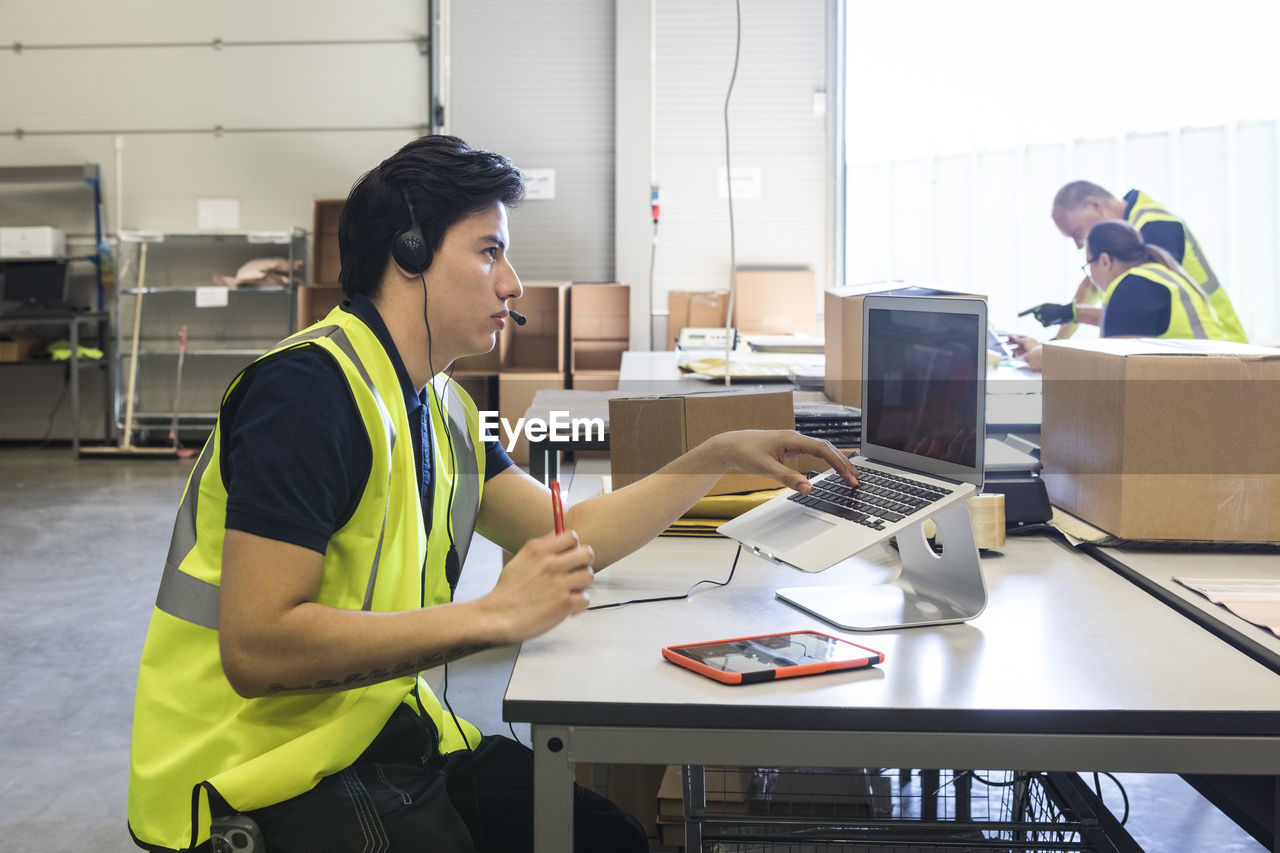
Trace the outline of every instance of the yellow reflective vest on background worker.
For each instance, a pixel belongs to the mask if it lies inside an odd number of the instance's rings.
[[[1178,222],[1183,228],[1185,243],[1181,264],[1189,276],[1204,292],[1222,330],[1224,339],[1247,343],[1247,336],[1237,316],[1229,297],[1214,273],[1201,247],[1187,225],[1143,192],[1135,190],[1136,197],[1127,214],[1127,221],[1141,232],[1143,226],[1151,222],[1164,221]]]
[[[1146,263],[1134,267],[1116,277],[1108,286],[1103,295],[1104,311],[1109,309],[1111,297],[1118,286],[1128,276],[1141,277],[1162,286],[1170,292],[1170,313],[1169,324],[1165,331],[1155,337],[1166,338],[1229,339],[1203,296],[1195,286],[1175,271],[1159,263]],[[1106,317],[1104,312],[1103,325],[1105,329]]]
[[[222,425],[220,420],[197,461],[183,495],[141,660],[134,714],[127,821],[136,840],[153,849],[183,850],[209,838],[209,785],[238,812],[275,804],[310,790],[319,780],[350,765],[363,752],[401,702],[427,712],[439,734],[442,753],[478,743],[477,729],[446,714],[419,672],[432,662],[405,660],[389,669],[402,677],[328,692],[245,699],[233,691],[221,667],[217,626],[222,547],[225,533],[227,490],[221,476]],[[445,569],[450,524],[461,558],[472,536],[483,486],[484,452],[475,404],[455,383],[433,382],[429,407],[434,446],[432,524],[427,538],[403,393],[392,360],[371,329],[354,315],[337,308],[322,321],[282,342],[263,359],[297,346],[320,346],[334,358],[347,380],[373,449],[373,466],[355,512],[327,543],[316,602],[330,607],[388,612],[441,604],[451,600]],[[232,382],[227,394],[242,380],[244,372]]]

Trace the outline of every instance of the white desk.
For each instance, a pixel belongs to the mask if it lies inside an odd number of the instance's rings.
[[[663,661],[659,648],[670,643],[820,626],[817,620],[774,599],[778,586],[872,580],[886,569],[843,565],[813,576],[776,566],[745,554],[729,587],[700,589],[691,599],[584,613],[522,647],[504,699],[504,718],[531,724],[535,760],[536,850],[553,853],[572,849],[572,771],[577,762],[716,764],[756,766],[947,767],[1280,775],[1280,677],[1094,560],[1049,538],[1012,538],[1005,552],[982,560],[991,598],[984,614],[967,624],[848,636],[887,653],[887,662],[876,669],[735,687],[720,684]],[[736,547],[729,541],[660,539],[598,576],[591,598],[597,603],[683,591],[696,579],[726,577]]]
[[[1280,579],[1280,553],[1226,551],[1208,552],[1166,551],[1107,547],[1095,549],[1099,557],[1118,571],[1179,612],[1280,673],[1280,639],[1269,631],[1236,616],[1224,607],[1174,581],[1175,577]]]

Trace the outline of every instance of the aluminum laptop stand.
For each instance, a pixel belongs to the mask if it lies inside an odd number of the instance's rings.
[[[777,597],[845,630],[874,631],[962,622],[975,618],[985,609],[987,598],[967,503],[959,500],[931,517],[937,527],[943,553],[935,553],[927,541],[921,521],[899,533],[897,539],[902,566],[898,577],[890,582],[872,585],[842,585],[795,587],[776,590]]]

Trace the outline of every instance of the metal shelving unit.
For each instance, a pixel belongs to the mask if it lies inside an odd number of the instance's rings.
[[[176,233],[122,232],[119,236],[115,375],[116,379],[115,421],[122,431],[127,425],[145,435],[148,430],[172,425],[203,430],[213,425],[226,386],[240,370],[292,331],[297,286],[305,277],[306,230],[297,227],[280,231]],[[213,276],[234,276],[246,262],[278,257],[290,271],[283,284],[226,286],[217,282]],[[180,355],[179,332],[187,328],[185,355]]]
[[[110,248],[104,239],[100,171],[98,163],[0,167],[0,226],[49,226],[59,227],[66,233],[66,249],[57,257],[0,259],[0,275],[20,264],[66,264],[69,287],[64,299],[41,304],[6,301],[0,308],[0,321],[6,329],[25,328],[36,332],[47,340],[67,336],[75,342],[106,349],[109,341],[108,316],[104,311],[104,268],[110,260]],[[0,368],[26,374],[21,382],[13,374],[4,380],[22,407],[44,408],[43,396],[53,397],[52,382],[65,383],[63,393],[69,397],[72,454],[78,454],[80,440],[81,368],[100,370],[104,411],[103,430],[110,431],[111,373],[107,359],[98,364],[73,357],[69,363],[40,359],[3,364]],[[20,428],[4,430],[11,438],[20,435]],[[63,374],[61,382],[45,378]]]
[[[94,310],[102,311],[104,307],[104,292],[102,262],[104,242],[102,212],[100,168],[98,164],[86,163],[71,165],[43,166],[18,166],[0,167],[0,185],[24,186],[34,199],[45,197],[60,190],[78,193],[78,188],[82,183],[88,192],[87,202],[92,213],[93,229],[91,234],[67,233],[68,247],[66,261],[93,263],[96,285]],[[28,213],[26,221],[14,224],[28,225],[51,224],[38,221],[40,213]],[[93,241],[89,252],[73,252],[70,245]],[[73,205],[78,208],[82,201],[76,200]]]

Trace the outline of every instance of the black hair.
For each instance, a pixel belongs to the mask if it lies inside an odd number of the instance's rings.
[[[347,198],[339,221],[340,281],[347,298],[359,293],[377,296],[395,237],[412,226],[407,197],[431,258],[439,248],[448,229],[462,219],[499,201],[513,207],[524,198],[524,184],[521,173],[507,158],[489,151],[474,149],[456,136],[428,135],[412,141],[357,180]]]
[[[1088,258],[1096,259],[1103,253],[1109,254],[1116,262],[1136,264],[1154,262],[1175,270],[1180,269],[1176,260],[1163,248],[1145,242],[1140,232],[1125,220],[1105,220],[1095,224],[1090,230],[1086,238],[1086,254]]]
[[[1097,198],[1104,201],[1114,200],[1115,196],[1104,188],[1094,183],[1083,180],[1077,180],[1064,185],[1056,194],[1053,203],[1053,208],[1068,211],[1075,210],[1083,206],[1088,198]]]

